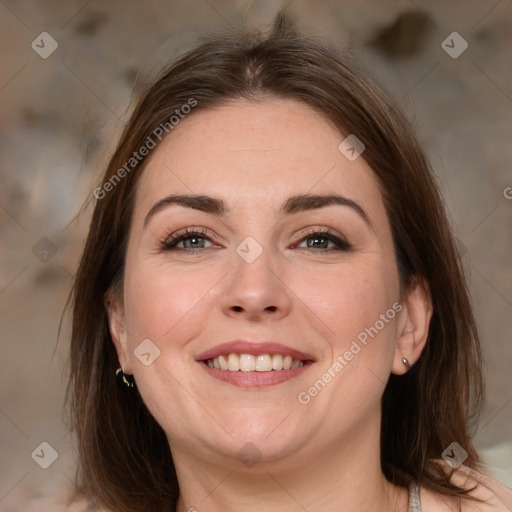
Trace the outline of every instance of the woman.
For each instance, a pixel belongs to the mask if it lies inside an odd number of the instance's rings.
[[[374,511],[511,510],[512,490],[484,476],[467,428],[482,403],[483,385],[479,341],[467,289],[442,202],[431,169],[409,125],[394,103],[354,60],[323,43],[287,32],[264,38],[256,34],[238,33],[207,40],[174,63],[143,95],[129,121],[95,195],[97,201],[73,293],[70,399],[77,436],[83,493],[91,500],[114,511],[270,510]]]

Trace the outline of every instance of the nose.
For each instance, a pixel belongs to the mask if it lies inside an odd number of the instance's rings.
[[[252,321],[276,320],[289,314],[292,304],[292,292],[286,281],[286,273],[281,262],[277,261],[277,257],[273,256],[269,250],[264,250],[255,260],[250,263],[234,252],[234,269],[227,275],[226,287],[223,291],[222,304],[223,312],[230,317]]]

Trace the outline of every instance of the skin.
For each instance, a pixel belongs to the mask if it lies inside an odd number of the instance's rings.
[[[133,374],[146,405],[167,434],[181,489],[177,511],[276,510],[340,511],[407,510],[408,492],[387,482],[380,469],[380,400],[390,373],[402,374],[408,371],[401,358],[416,362],[426,342],[432,310],[428,287],[420,281],[401,298],[389,222],[375,176],[362,156],[351,162],[337,149],[344,138],[323,116],[294,100],[268,99],[256,102],[238,101],[215,109],[193,112],[152,153],[137,187],[122,293],[106,299],[112,337],[124,372]],[[276,341],[313,355],[316,361],[296,379],[265,388],[240,388],[210,377],[194,357],[217,344],[241,338]],[[403,309],[306,405],[296,399],[331,367],[336,357],[345,353],[357,335],[376,322],[397,301]],[[280,217],[277,211],[288,196],[305,193],[342,195],[358,203],[367,214],[371,227],[350,207],[335,205]],[[233,212],[222,217],[174,205],[157,211],[144,227],[145,216],[158,200],[176,193],[209,195],[223,199]],[[200,239],[196,255],[181,242],[176,250],[164,251],[160,245],[170,234],[188,227],[207,229],[208,240]],[[344,236],[353,247],[348,251],[336,250],[332,241],[327,248],[307,248],[307,228],[328,228],[337,236]],[[256,239],[264,252],[249,264],[234,250],[248,235]],[[160,350],[159,358],[146,367],[133,353],[143,339],[150,339]],[[244,464],[237,455],[245,444],[257,460],[253,465]]]

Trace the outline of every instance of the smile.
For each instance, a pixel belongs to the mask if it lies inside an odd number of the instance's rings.
[[[248,354],[239,354],[232,353],[205,360],[208,367],[213,369],[217,369],[225,371],[260,372],[266,372],[287,370],[300,368],[304,365],[304,361],[297,359],[293,359],[291,355],[273,354],[275,355],[265,354],[256,355]]]
[[[243,388],[263,388],[288,381],[300,376],[312,366],[316,360],[314,356],[277,342],[254,340],[235,340],[212,347],[195,356],[196,360],[207,374],[219,381]]]

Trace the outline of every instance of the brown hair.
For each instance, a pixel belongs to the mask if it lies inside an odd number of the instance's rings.
[[[187,103],[197,102],[192,113],[238,99],[285,98],[299,100],[320,112],[344,134],[354,134],[367,146],[363,155],[377,177],[391,226],[402,293],[406,292],[417,278],[425,279],[430,288],[433,310],[428,339],[421,357],[406,375],[391,375],[382,399],[381,468],[388,480],[403,487],[414,481],[446,495],[465,497],[468,490],[454,486],[445,471],[435,461],[452,442],[456,441],[469,453],[464,465],[479,470],[479,460],[469,433],[470,420],[475,420],[482,404],[484,387],[479,341],[466,282],[434,175],[407,119],[366,70],[349,53],[337,51],[326,42],[288,32],[265,37],[245,31],[207,38],[169,67],[143,94],[128,122],[103,177],[103,185],[116,175],[159,126],[168,122],[173,113]],[[111,339],[103,299],[106,292],[122,284],[125,255],[136,187],[144,162],[143,158],[97,201],[71,296],[73,310],[68,401],[77,438],[82,489],[89,498],[120,512],[174,510],[179,487],[166,436],[146,407],[136,389],[128,391],[116,381],[117,356]]]

